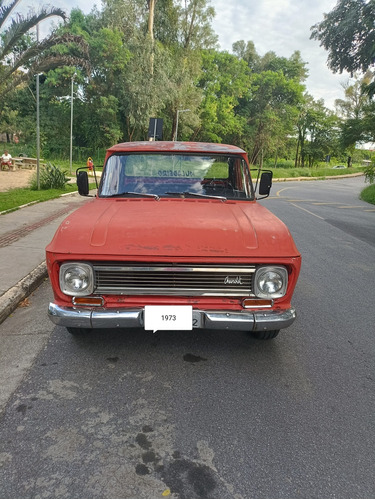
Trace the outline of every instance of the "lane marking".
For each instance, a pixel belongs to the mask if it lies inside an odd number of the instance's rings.
[[[311,204],[316,205],[338,205],[341,203],[337,202],[314,202]]]
[[[293,202],[314,203],[315,201],[316,200],[308,199],[296,199],[290,198],[287,196],[281,196],[277,197],[270,197],[268,198],[278,199],[276,198],[284,200],[288,202]]]
[[[292,203],[290,204],[297,208],[298,208],[310,214],[311,215],[316,216],[314,217],[318,218],[322,220],[326,220],[324,218],[302,207],[298,207],[300,206],[293,204],[295,203]]]
[[[282,192],[289,189],[296,189],[296,187],[286,187],[284,188],[283,188],[280,190],[276,192],[276,196],[279,197],[281,192]]]
[[[348,209],[359,208],[363,208],[363,206],[340,206],[337,208],[342,209]]]

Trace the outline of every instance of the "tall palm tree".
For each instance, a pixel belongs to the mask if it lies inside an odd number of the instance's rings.
[[[44,6],[37,12],[31,11],[25,16],[18,13],[11,19],[11,15],[19,0],[12,0],[10,4],[5,6],[4,0],[0,0],[0,98],[20,83],[32,77],[37,73],[50,69],[59,65],[72,65],[87,66],[84,61],[87,50],[86,44],[81,37],[66,33],[60,34],[52,33],[41,41],[31,39],[25,44],[21,43],[26,35],[42,21],[56,15],[65,21],[66,17],[65,12],[59,8]],[[51,52],[52,47],[59,44],[69,44],[71,43],[78,45],[81,56],[63,55]]]

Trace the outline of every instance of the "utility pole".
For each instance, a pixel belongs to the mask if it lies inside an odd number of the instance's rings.
[[[36,123],[37,131],[36,129],[37,135],[37,185],[37,189],[40,190],[40,118],[39,95],[39,74],[38,72],[36,79],[36,85],[37,113],[37,125]],[[39,44],[39,24],[37,24],[36,28],[37,44]]]
[[[183,110],[177,110],[176,123],[176,127],[174,141],[177,141],[178,137],[178,131],[179,117],[179,113],[188,112],[191,110],[189,109],[185,109]]]
[[[71,114],[70,133],[70,174],[72,174],[72,158],[73,140],[73,110],[74,92],[73,94],[74,87],[73,89],[74,79],[77,73],[74,73],[71,79]]]

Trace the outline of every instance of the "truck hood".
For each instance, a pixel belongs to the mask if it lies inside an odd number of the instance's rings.
[[[229,258],[242,257],[294,257],[299,255],[288,229],[278,218],[257,202],[239,202],[202,199],[137,199],[97,199],[87,203],[67,217],[62,223],[47,248],[47,252],[85,256],[90,255],[127,258],[143,256],[162,257],[225,257]]]

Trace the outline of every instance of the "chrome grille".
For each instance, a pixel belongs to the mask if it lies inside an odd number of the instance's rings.
[[[252,276],[255,271],[255,266],[240,267],[236,266],[224,266],[174,265],[125,265],[121,264],[111,265],[98,264],[93,266],[95,275],[95,292],[105,294],[134,295],[167,295],[214,296],[252,296]]]

